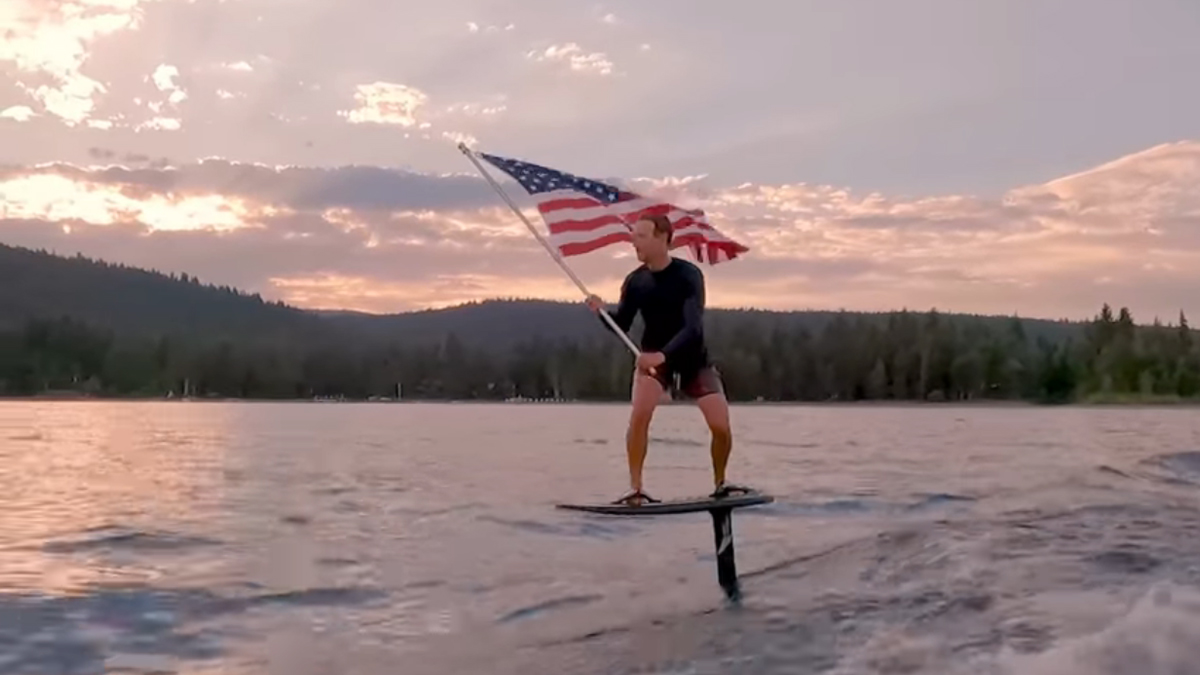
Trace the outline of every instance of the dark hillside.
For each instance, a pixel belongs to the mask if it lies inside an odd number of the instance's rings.
[[[413,345],[439,343],[452,332],[468,347],[504,351],[535,336],[553,340],[609,339],[604,325],[583,304],[532,299],[477,301],[449,308],[380,315],[340,311],[306,311],[225,286],[206,285],[187,273],[178,276],[77,256],[67,257],[0,244],[0,329],[19,327],[30,319],[70,317],[126,335],[182,335],[201,339],[218,338],[259,341],[331,338],[344,335],[379,342]],[[708,325],[717,332],[731,331],[734,326],[751,327],[755,332],[775,330],[820,332],[838,315],[883,325],[898,312],[872,314],[825,311],[778,311],[712,308],[708,313]],[[1080,324],[1036,319],[1019,319],[1029,339],[1044,338],[1056,343],[1078,332]],[[1012,317],[980,317],[946,314],[947,319],[967,319],[994,327],[1008,326]],[[641,324],[635,322],[635,337]]]
[[[417,344],[438,342],[452,332],[467,346],[504,351],[536,335],[551,339],[582,340],[605,338],[608,332],[603,322],[582,304],[533,299],[500,300],[494,299],[438,309],[383,315],[336,311],[317,312],[335,324],[373,339]],[[838,316],[882,326],[902,315],[920,315],[924,312],[904,311],[875,313],[828,311],[782,311],[712,308],[706,312],[706,326],[718,333],[728,332],[737,327],[755,332],[769,332],[773,330],[820,332]],[[1071,336],[1078,336],[1083,323],[999,316],[981,316],[961,314],[943,314],[946,320],[973,322],[993,329],[1008,328],[1016,319],[1029,339],[1059,343]],[[631,332],[635,337],[640,334],[640,321],[636,321]]]
[[[315,338],[329,334],[330,325],[308,312],[263,299],[257,294],[247,294],[233,288],[204,284],[190,275],[175,276],[79,256],[65,257],[46,252],[0,245],[0,329],[21,327],[32,319],[72,318],[125,335],[175,335],[201,339],[227,338],[254,342],[292,339],[301,334]]]

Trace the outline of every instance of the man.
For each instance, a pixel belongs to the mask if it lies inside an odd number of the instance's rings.
[[[636,359],[631,413],[626,440],[631,489],[614,504],[636,505],[656,501],[643,491],[643,467],[647,449],[649,428],[656,406],[667,390],[675,389],[696,402],[711,432],[711,453],[715,487],[712,497],[725,497],[735,492],[748,493],[747,488],[726,483],[725,472],[732,445],[728,405],[719,373],[709,360],[703,332],[702,318],[705,301],[704,279],[700,269],[690,262],[671,256],[672,225],[664,215],[647,215],[638,220],[632,228],[632,240],[640,265],[625,277],[616,311],[609,313],[621,330],[628,332],[636,315],[640,312],[644,323],[641,355]],[[600,297],[593,295],[585,301],[597,313],[607,311]]]

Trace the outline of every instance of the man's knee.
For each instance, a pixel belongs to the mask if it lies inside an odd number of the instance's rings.
[[[650,405],[643,408],[635,408],[631,411],[629,423],[630,430],[642,432],[648,430],[652,420],[654,409]]]
[[[710,420],[708,424],[711,433],[716,440],[732,441],[732,431],[730,423],[727,417],[726,418],[714,419]]]
[[[732,432],[728,404],[722,392],[718,391],[704,394],[698,401],[700,406],[704,412],[704,416],[711,433],[717,441],[732,441]]]
[[[645,431],[649,426],[662,391],[655,380],[645,376],[640,376],[635,385],[633,401],[630,417],[630,424],[631,430]]]

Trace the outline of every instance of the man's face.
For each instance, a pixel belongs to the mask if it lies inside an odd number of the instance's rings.
[[[642,219],[636,222],[632,229],[632,240],[639,262],[645,262],[650,258],[661,255],[667,248],[666,236],[657,234],[654,225],[651,221]]]

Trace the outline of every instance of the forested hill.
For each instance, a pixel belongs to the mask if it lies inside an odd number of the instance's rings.
[[[259,398],[332,397],[362,398],[394,395],[399,384],[405,399],[529,398],[628,399],[631,359],[624,347],[582,304],[527,300],[489,301],[436,310],[381,316],[349,312],[307,312],[230,288],[207,285],[186,274],[174,275],[0,245],[0,396],[70,391],[98,395],[162,396],[183,391],[195,396]],[[1189,397],[1200,393],[1200,343],[1181,315],[1179,325],[1135,326],[1131,314],[1102,307],[1090,323],[902,311],[875,314],[710,309],[705,318],[710,349],[725,375],[728,393],[734,400],[980,399],[1071,400],[1096,394]]]
[[[74,255],[70,257],[0,244],[0,330],[23,327],[28,320],[68,317],[124,335],[176,335],[198,340],[227,339],[238,342],[287,341],[351,343],[366,342],[411,345],[440,343],[452,333],[467,347],[504,351],[537,337],[553,340],[610,339],[601,321],[582,304],[531,299],[495,300],[468,303],[448,308],[381,315],[347,311],[307,311],[226,286],[212,285],[186,273],[168,274]],[[820,332],[835,316],[858,317],[878,323],[897,313],[865,314],[855,312],[738,310],[714,308],[708,311],[708,324],[719,332],[741,326],[759,334],[775,330]],[[1033,341],[1045,338],[1056,343],[1080,330],[1080,323],[1021,318],[1024,332]],[[1013,320],[1008,317],[972,317],[945,315],[1002,328]]]
[[[495,299],[438,309],[383,315],[336,311],[319,313],[341,328],[369,338],[413,344],[439,342],[452,333],[467,346],[491,350],[507,350],[536,336],[549,339],[588,340],[607,335],[604,324],[581,303],[575,303],[530,299]],[[776,330],[820,333],[834,318],[861,320],[881,326],[901,315],[912,314],[912,310],[877,313],[831,311],[774,311],[754,309],[710,308],[706,313],[706,326],[719,333],[742,329],[752,334],[767,334]],[[1033,341],[1045,339],[1056,344],[1081,331],[1083,323],[1040,319],[1018,318],[1024,332]],[[966,321],[1002,330],[1014,321],[1013,317],[945,314],[947,320]],[[641,324],[638,319],[631,332],[635,337],[640,334]]]
[[[300,333],[329,331],[328,325],[310,313],[225,286],[208,285],[187,274],[171,275],[78,256],[68,257],[0,244],[0,329],[22,328],[30,319],[69,317],[125,335],[174,334],[245,340],[283,340]]]

